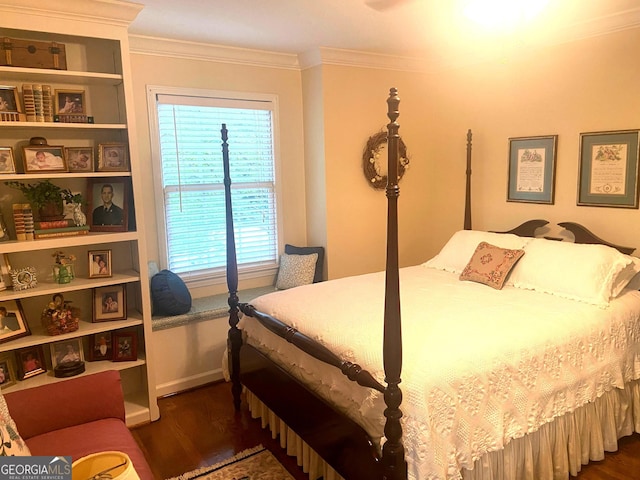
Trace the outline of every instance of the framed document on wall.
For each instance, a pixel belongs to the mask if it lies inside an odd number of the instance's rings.
[[[577,205],[588,206],[598,206],[628,208],[638,208],[638,184],[639,136],[640,130],[619,131],[584,133],[580,133],[580,155]]]
[[[554,203],[556,153],[558,135],[553,135],[543,136],[509,138],[509,168],[507,201],[514,202],[520,202],[550,204]]]

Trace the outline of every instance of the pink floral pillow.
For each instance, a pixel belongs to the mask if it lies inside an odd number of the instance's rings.
[[[472,281],[484,284],[498,290],[502,288],[508,274],[525,252],[521,249],[507,249],[498,247],[485,242],[480,242],[470,260],[460,275],[460,280],[465,280]]]

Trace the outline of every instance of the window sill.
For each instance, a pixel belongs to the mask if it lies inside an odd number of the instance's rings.
[[[228,316],[228,292],[220,294],[192,299],[192,307],[189,312],[181,315],[171,316],[153,316],[152,321],[152,330],[157,331],[187,325],[192,323],[224,317]],[[237,294],[242,301],[248,301],[261,295],[275,291],[275,287],[271,285],[242,290]]]

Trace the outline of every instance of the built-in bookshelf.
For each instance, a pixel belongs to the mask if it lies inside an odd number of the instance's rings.
[[[18,304],[29,328],[29,334],[4,341],[0,333],[0,367],[13,359],[14,376],[18,377],[20,353],[31,349],[42,350],[45,372],[24,379],[14,378],[0,386],[3,393],[66,380],[55,376],[52,367],[52,351],[59,342],[76,341],[82,345],[85,363],[85,375],[108,369],[120,370],[126,402],[127,424],[132,425],[157,419],[159,415],[155,393],[154,374],[150,363],[151,311],[145,238],[142,230],[137,228],[136,219],[142,218],[142,174],[138,163],[129,61],[127,26],[139,11],[140,5],[87,0],[82,2],[59,2],[54,6],[43,4],[34,9],[31,0],[17,0],[8,5],[0,4],[3,19],[0,37],[57,43],[65,46],[67,68],[63,70],[7,66],[0,66],[0,84],[17,87],[22,102],[22,85],[49,85],[55,98],[56,92],[81,92],[84,112],[92,120],[79,123],[51,121],[0,121],[0,147],[11,147],[16,172],[0,174],[0,209],[10,240],[0,242],[3,280],[10,283],[9,267],[15,272],[28,267],[35,270],[36,284],[31,288],[17,290],[11,287],[0,291],[0,305]],[[126,193],[121,198],[128,215],[127,222],[120,231],[97,231],[91,228],[88,234],[17,241],[12,216],[12,204],[27,202],[21,191],[4,185],[6,181],[37,183],[47,179],[58,186],[83,195],[83,210],[90,222],[90,211],[98,202],[90,187],[100,182],[121,186]],[[48,146],[90,149],[93,153],[93,169],[86,171],[46,171],[25,173],[23,150],[32,137],[44,137]],[[103,360],[89,361],[92,336],[116,336],[132,334],[137,341],[136,356],[125,361]],[[80,312],[77,330],[51,336],[41,321],[41,315],[53,298],[60,295]],[[96,321],[97,293],[106,289],[121,293],[126,306],[126,317]],[[113,143],[127,146],[127,170],[115,171],[96,171],[99,157],[99,146]],[[74,256],[74,279],[67,283],[56,283],[52,274],[53,255],[57,250]],[[98,277],[90,275],[91,252],[107,252],[111,255],[110,276]]]

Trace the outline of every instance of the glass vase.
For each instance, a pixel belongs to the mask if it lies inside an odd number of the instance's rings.
[[[66,284],[71,282],[75,277],[74,264],[54,264],[52,268],[54,282],[60,284]]]

